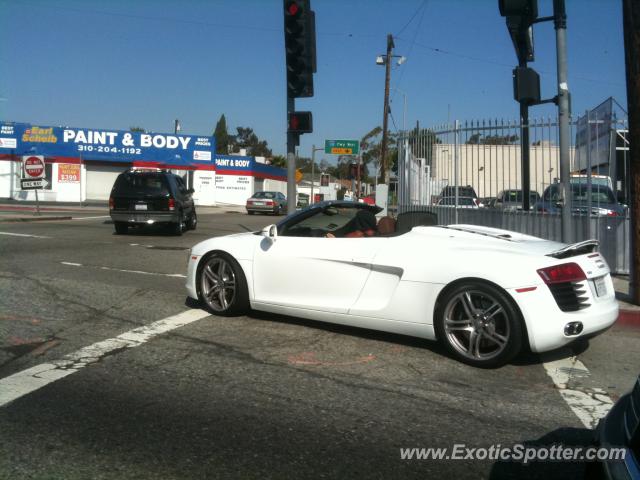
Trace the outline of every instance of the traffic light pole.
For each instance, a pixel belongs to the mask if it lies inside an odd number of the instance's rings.
[[[529,130],[529,106],[525,101],[519,102],[520,106],[521,134],[521,159],[522,167],[521,177],[523,200],[522,198],[523,211],[528,212],[530,208],[530,153]],[[521,58],[519,61],[519,66],[526,68],[527,66],[527,60]]]
[[[640,6],[636,0],[623,0],[623,18],[627,93],[629,126],[630,156],[630,216],[631,226],[630,230],[631,244],[630,249],[631,255],[629,295],[635,305],[640,305],[640,284],[638,276],[640,272],[640,222],[638,216],[640,209],[640,67],[637,60],[640,53],[640,37],[637,33],[640,29]]]
[[[566,31],[566,13],[564,0],[553,0],[554,21],[556,36],[557,61],[558,104],[559,128],[560,174],[562,197],[564,201],[561,215],[562,233],[562,241],[569,244],[572,239],[572,202],[570,186],[570,161],[569,152],[570,130],[570,99],[567,78],[567,54]]]
[[[296,206],[296,185],[295,181],[296,165],[295,159],[296,135],[288,131],[287,134],[287,211],[289,214],[295,212]],[[287,95],[287,115],[291,112],[295,112],[295,99]]]

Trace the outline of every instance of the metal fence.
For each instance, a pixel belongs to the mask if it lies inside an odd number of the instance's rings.
[[[398,142],[398,212],[427,210],[437,213],[439,224],[467,223],[506,229],[557,241],[561,241],[561,206],[556,196],[560,176],[558,122],[551,118],[530,121],[528,125],[500,120],[461,122],[424,129],[419,128],[401,133]],[[629,196],[629,170],[626,120],[620,120],[608,109],[595,109],[572,121],[572,143],[570,147],[571,180],[574,203],[572,210],[572,242],[597,237],[602,252],[614,273],[628,274],[630,265],[629,250],[630,240],[629,211],[625,204]],[[523,211],[521,181],[522,171],[520,137],[523,126],[529,128],[531,210]]]

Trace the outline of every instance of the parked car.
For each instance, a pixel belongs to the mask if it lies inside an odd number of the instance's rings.
[[[186,229],[195,230],[197,226],[197,216],[194,202],[192,196],[194,190],[186,187],[182,178],[168,171],[160,169],[139,169],[133,168],[122,173],[116,178],[110,194],[109,203],[109,212],[117,234],[126,234],[129,227],[162,224],[168,225],[172,234],[181,235]]]
[[[457,206],[460,208],[479,208],[478,203],[474,198],[470,197],[464,197],[462,196],[457,198]],[[438,201],[437,206],[454,207],[456,206],[456,197],[443,197]]]
[[[362,197],[359,201],[366,204],[371,205],[375,205],[375,194],[369,194],[369,195]]]
[[[523,191],[519,189],[510,189],[499,192],[494,203],[493,202],[492,207],[506,212],[522,211],[523,195]],[[541,199],[540,194],[536,191],[530,191],[529,197],[530,199],[530,205],[529,209],[533,210],[536,203]]]
[[[613,191],[613,185],[611,177],[603,175],[593,174],[591,176],[591,181],[592,185],[601,185],[609,188]],[[574,184],[582,184],[587,185],[588,181],[588,176],[585,174],[574,174],[570,176],[570,183]]]
[[[287,201],[285,195],[280,192],[270,191],[261,191],[256,193],[246,201],[246,209],[249,215],[252,215],[257,212],[260,213],[270,213],[275,215],[279,215],[287,210]]]
[[[603,185],[592,185],[591,192],[591,210],[590,214],[594,216],[625,216],[625,207],[618,202],[615,196],[610,188]],[[561,193],[559,184],[553,184],[545,189],[542,198],[535,206],[536,211],[544,213],[559,214],[562,209],[562,204],[560,203]],[[580,183],[570,183],[572,206],[572,214],[587,215],[589,206],[588,189],[587,185]]]
[[[342,230],[357,219],[358,210],[366,209],[375,214],[382,208],[357,202],[329,201],[312,205],[258,231],[211,238],[195,245],[190,251],[186,283],[189,297],[199,300],[205,308],[217,315],[239,315],[251,308],[321,321],[415,336],[440,341],[451,354],[460,360],[479,367],[498,367],[508,362],[523,349],[542,352],[558,348],[584,336],[593,336],[611,327],[618,315],[618,307],[608,266],[597,250],[596,240],[567,245],[505,230],[469,225],[433,226],[433,213],[399,213],[396,223],[388,216],[386,234],[353,238],[327,238],[327,234]]]
[[[440,196],[441,198],[450,197],[456,197],[456,189],[458,192],[458,197],[471,197],[479,208],[484,206],[480,201],[477,194],[474,189],[470,184],[466,186],[457,186],[459,187],[451,186],[447,186],[442,189]]]
[[[624,448],[624,459],[608,459],[587,466],[590,470],[587,478],[593,478],[609,480],[640,480],[640,377],[638,377],[631,392],[621,397],[615,404],[604,418],[600,422],[595,432],[596,446],[610,449]]]

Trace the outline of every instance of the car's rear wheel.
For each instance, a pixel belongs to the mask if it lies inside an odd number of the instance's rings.
[[[215,252],[205,258],[202,262],[198,277],[200,298],[208,310],[217,315],[230,316],[243,314],[249,309],[248,291],[246,278],[239,264],[229,255],[219,252]]]
[[[168,225],[169,231],[172,234],[180,237],[185,229],[184,215],[182,211],[180,211],[177,222],[171,223]]]
[[[434,324],[438,338],[453,356],[468,364],[483,368],[494,368],[502,366],[514,358],[522,348],[523,329],[521,316],[517,308],[505,292],[490,284],[476,281],[471,281],[457,285],[445,293],[438,303]]]
[[[126,234],[128,231],[128,226],[126,222],[114,222],[114,226],[116,234]]]

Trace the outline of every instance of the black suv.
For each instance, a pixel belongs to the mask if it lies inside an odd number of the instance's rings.
[[[194,230],[197,225],[197,217],[194,203],[192,197],[194,190],[186,187],[181,177],[164,170],[154,169],[131,169],[120,174],[117,178],[112,189],[109,200],[109,210],[117,234],[126,234],[129,226],[137,226],[159,224],[167,224],[173,234],[180,235],[187,229]]]

